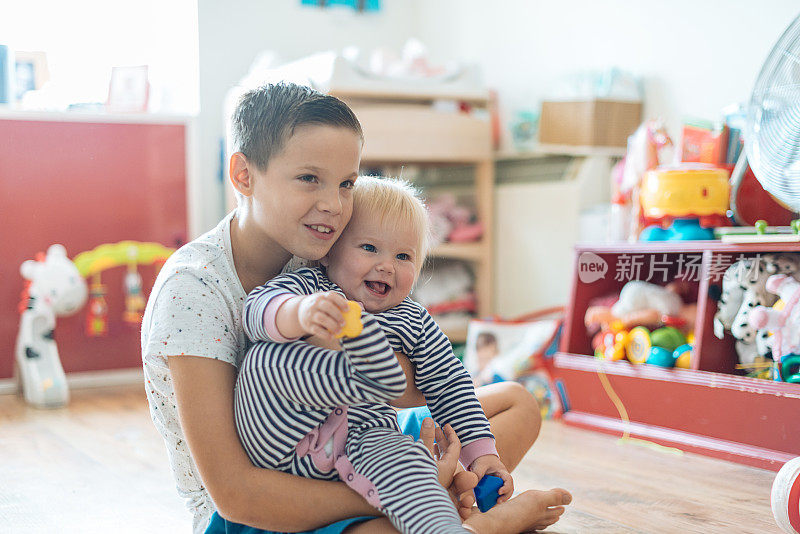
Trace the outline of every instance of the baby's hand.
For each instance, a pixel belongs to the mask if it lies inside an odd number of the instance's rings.
[[[345,326],[344,312],[348,309],[347,300],[340,294],[334,291],[314,293],[304,297],[298,307],[298,321],[302,329],[308,334],[319,337],[328,341],[333,340],[335,335]]]
[[[514,488],[513,479],[504,465],[496,455],[488,454],[476,458],[469,467],[469,470],[476,474],[479,481],[484,475],[488,474],[500,477],[503,481],[503,485],[498,491],[499,497],[497,503],[501,503],[506,501],[512,496]]]

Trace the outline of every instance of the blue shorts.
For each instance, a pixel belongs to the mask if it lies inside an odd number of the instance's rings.
[[[280,534],[273,531],[267,531],[241,524],[231,522],[223,518],[215,511],[204,534]],[[333,524],[306,532],[301,534],[340,534],[349,526],[374,519],[377,517],[363,516],[365,517],[352,518],[337,522]]]
[[[215,512],[204,534],[280,534],[273,531],[267,531],[228,521]],[[432,416],[427,406],[402,410],[398,414],[398,422],[402,433],[413,436],[418,441],[422,422],[424,418]],[[341,534],[347,527],[373,519],[372,515],[343,520],[311,531],[307,531],[302,534]]]

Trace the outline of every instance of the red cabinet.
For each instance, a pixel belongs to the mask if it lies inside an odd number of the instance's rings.
[[[103,244],[125,240],[152,241],[173,247],[187,240],[186,138],[187,124],[181,120],[105,119],[101,116],[71,118],[66,114],[16,117],[12,114],[0,119],[0,243],[0,380],[12,377],[15,341],[19,322],[18,307],[23,280],[19,272],[19,265],[54,243],[64,244],[70,257]],[[91,339],[84,334],[85,308],[74,316],[58,319],[55,335],[65,372],[70,372],[140,367],[140,327],[124,322],[123,267],[103,272],[102,281],[108,288],[108,335]],[[147,294],[156,274],[153,266],[140,269]]]
[[[554,359],[554,370],[569,407],[564,416],[564,422],[620,435],[626,429],[633,436],[690,451],[775,470],[788,460],[800,454],[800,385],[775,382],[736,375],[737,356],[729,333],[722,341],[714,336],[712,325],[717,303],[708,295],[711,286],[720,284],[725,267],[740,257],[780,251],[800,252],[799,244],[728,245],[715,242],[670,242],[607,246],[584,246],[576,248],[574,278],[560,351]],[[698,293],[695,346],[690,369],[666,369],[645,364],[636,366],[624,361],[602,361],[592,357],[591,342],[586,333],[583,319],[590,300],[620,290],[628,279],[640,279],[662,284],[689,270]],[[624,423],[612,399],[617,394],[631,422]]]

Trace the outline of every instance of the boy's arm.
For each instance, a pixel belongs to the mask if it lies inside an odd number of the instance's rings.
[[[344,338],[341,343],[344,350],[337,351],[316,347],[303,342],[287,344],[263,344],[252,347],[241,373],[240,389],[247,392],[249,380],[263,381],[276,396],[314,408],[325,408],[364,402],[386,402],[402,395],[406,386],[405,375],[378,322],[369,314],[362,315],[363,329],[361,334],[354,338]]]
[[[277,471],[258,468],[251,463],[238,439],[233,418],[234,388],[237,370],[233,365],[211,358],[191,356],[172,356],[168,358],[182,427],[194,460],[200,472],[202,479],[221,515],[231,521],[266,530],[303,532],[348,518],[366,515],[377,515],[376,510],[359,495],[343,483],[308,479]]]
[[[406,376],[406,388],[403,394],[399,398],[392,400],[389,404],[394,407],[400,409],[425,406],[427,401],[421,391],[417,388],[415,380],[415,369],[409,358],[404,353],[395,352],[395,355]]]
[[[449,423],[456,432],[462,444],[461,462],[468,467],[476,458],[489,454],[497,455],[494,437],[491,432],[488,420],[475,394],[473,383],[463,364],[454,356],[450,342],[428,312],[421,307],[422,333],[419,344],[411,358],[416,368],[415,381],[418,388],[424,395],[435,421],[441,425]]]

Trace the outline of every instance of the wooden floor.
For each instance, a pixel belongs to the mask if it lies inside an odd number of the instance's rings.
[[[190,532],[190,518],[174,488],[163,444],[151,423],[142,387],[74,391],[69,408],[54,410],[29,409],[17,396],[0,396],[0,532]],[[619,441],[612,437],[569,427],[556,422],[546,422],[538,442],[514,473],[517,490],[560,486],[573,491],[574,501],[561,521],[546,531],[553,533],[601,532],[606,533],[780,533],[771,516],[769,496],[774,473],[689,454],[677,455]]]

